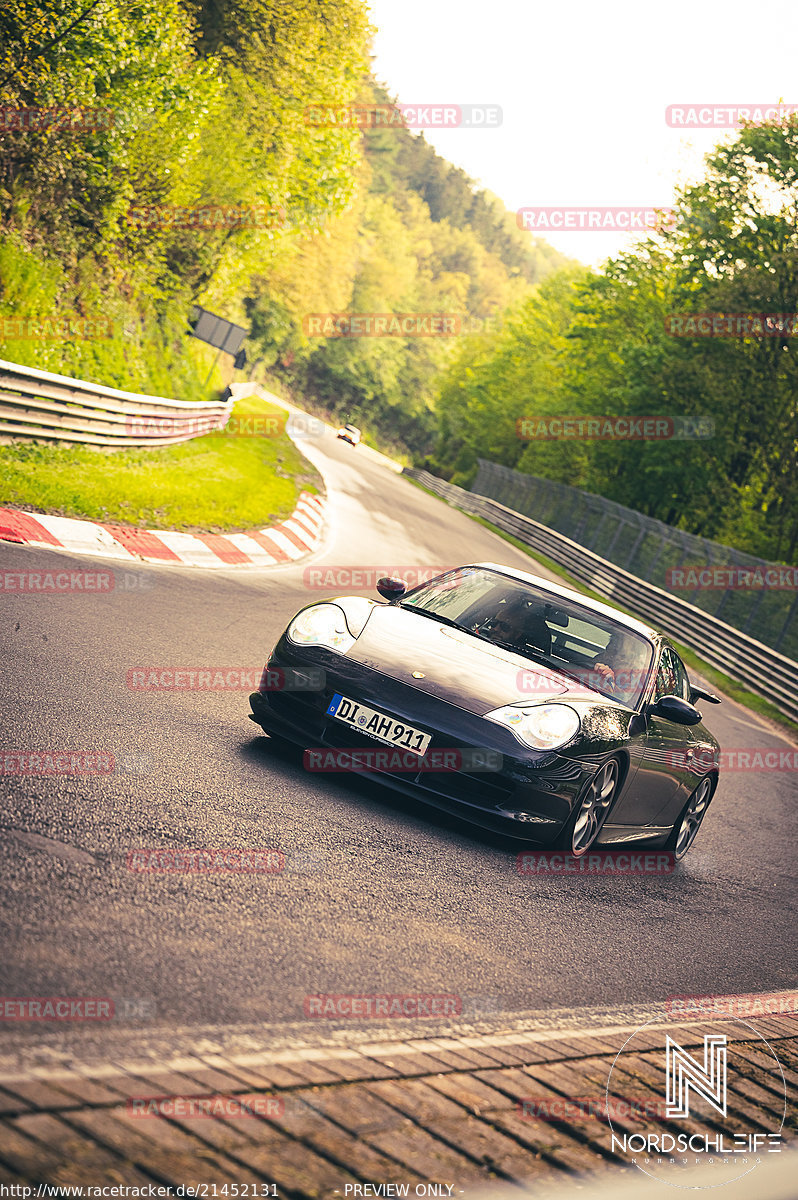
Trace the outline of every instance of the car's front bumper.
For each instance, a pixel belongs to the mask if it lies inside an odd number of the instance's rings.
[[[579,760],[552,753],[524,749],[507,729],[337,654],[316,648],[313,658],[291,652],[283,638],[267,667],[272,678],[279,679],[321,665],[325,674],[324,688],[312,691],[286,690],[261,691],[251,694],[252,719],[265,730],[307,749],[362,750],[380,751],[391,748],[326,714],[334,693],[341,693],[396,719],[433,734],[429,751],[487,751],[492,770],[475,769],[467,762],[464,769],[430,770],[402,769],[356,768],[357,772],[482,826],[544,845],[550,844],[561,831],[600,760]],[[315,763],[328,761],[329,756],[315,756]]]

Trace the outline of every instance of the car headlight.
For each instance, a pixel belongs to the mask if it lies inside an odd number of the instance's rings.
[[[569,742],[579,730],[580,719],[576,711],[567,705],[554,703],[525,708],[511,705],[501,707],[486,714],[486,718],[509,728],[519,742],[532,748],[546,750],[558,748]]]
[[[286,636],[293,642],[299,645],[315,645],[324,646],[342,654],[346,653],[356,640],[348,630],[343,610],[336,605],[325,603],[303,610],[289,623]]]

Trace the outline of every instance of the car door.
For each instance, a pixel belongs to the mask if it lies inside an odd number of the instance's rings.
[[[674,822],[689,792],[689,782],[692,777],[689,765],[693,753],[694,739],[690,728],[654,715],[650,711],[646,713],[645,747],[640,765],[633,783],[633,795],[624,799],[623,824],[665,826]],[[689,681],[683,664],[672,647],[663,643],[660,652],[651,704],[665,695],[676,695],[689,701]]]

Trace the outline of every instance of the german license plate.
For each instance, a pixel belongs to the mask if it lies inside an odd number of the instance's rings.
[[[424,755],[431,740],[431,735],[403,722],[397,721],[367,706],[336,693],[327,709],[327,715],[331,716],[364,734],[384,743],[401,747],[420,756]]]

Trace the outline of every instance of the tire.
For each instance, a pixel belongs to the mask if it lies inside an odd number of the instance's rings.
[[[673,854],[678,861],[685,856],[693,844],[714,795],[716,781],[714,776],[708,775],[701,780],[688,799],[673,828],[664,848]]]
[[[567,849],[573,856],[580,857],[590,849],[604,824],[617,796],[621,778],[620,762],[615,758],[611,758],[602,765],[592,778],[575,809],[555,843],[557,849]]]

